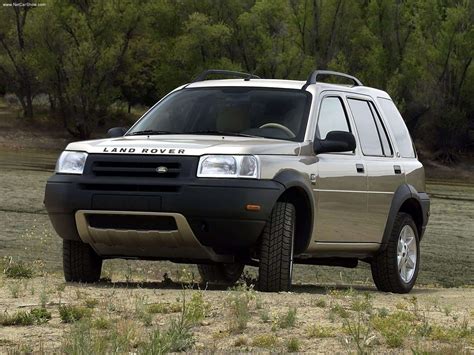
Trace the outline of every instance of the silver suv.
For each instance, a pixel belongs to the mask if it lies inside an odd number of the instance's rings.
[[[191,83],[175,89],[156,104],[130,129],[116,128],[109,130],[109,138],[69,144],[58,160],[55,173],[46,185],[45,204],[54,227],[62,240],[65,281],[93,282],[99,280],[103,259],[124,258],[196,263],[203,281],[231,284],[237,282],[246,264],[259,267],[258,288],[263,291],[286,291],[291,287],[293,263],[356,267],[359,261],[370,263],[375,284],[379,290],[400,293],[409,292],[416,281],[420,263],[420,244],[429,216],[429,198],[425,192],[424,169],[418,160],[410,135],[398,110],[386,92],[364,86],[357,78],[337,72],[314,71],[306,81],[262,79],[247,73],[208,70]],[[351,85],[328,84],[317,80],[326,76],[347,80]],[[206,80],[211,73],[235,78],[222,80]]]

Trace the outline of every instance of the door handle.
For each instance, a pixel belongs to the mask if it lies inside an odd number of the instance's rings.
[[[362,164],[356,164],[356,168],[358,173],[364,173],[365,169],[364,170],[364,165]]]
[[[395,174],[401,174],[402,170],[401,172],[401,167],[398,165],[394,165],[394,170]]]

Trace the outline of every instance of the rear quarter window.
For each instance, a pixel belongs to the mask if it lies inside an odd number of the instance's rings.
[[[392,100],[378,97],[378,101],[385,117],[391,129],[398,147],[399,152],[402,157],[409,158],[413,158],[416,156],[412,141],[409,132],[401,115]]]

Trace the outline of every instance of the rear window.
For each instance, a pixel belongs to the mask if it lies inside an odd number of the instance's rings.
[[[387,120],[387,122],[390,126],[399,150],[401,156],[407,158],[413,158],[416,156],[412,141],[409,132],[401,115],[392,100],[387,99],[378,97],[378,101]]]

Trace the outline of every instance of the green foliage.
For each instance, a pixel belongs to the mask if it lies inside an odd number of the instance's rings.
[[[252,346],[257,347],[269,349],[273,349],[277,346],[278,342],[278,341],[277,337],[273,334],[262,334],[255,336],[252,341]]]
[[[19,263],[11,263],[4,268],[4,273],[7,278],[16,278],[14,279],[23,278],[31,278],[33,275],[33,271],[31,267],[21,262],[17,262]]]
[[[373,325],[374,329],[380,332],[384,338],[388,346],[392,348],[398,348],[402,346],[405,340],[413,327],[412,323],[415,319],[414,315],[410,313],[403,311],[398,311],[389,315],[382,317],[378,315],[372,318],[371,324]]]
[[[296,307],[290,307],[285,314],[282,315],[278,317],[278,326],[283,329],[287,328],[294,327],[297,319],[297,311]]]
[[[287,351],[291,353],[292,352],[299,352],[300,350],[300,341],[296,338],[293,337],[289,339],[286,345],[287,347]]]
[[[307,330],[307,334],[309,338],[322,338],[335,337],[337,333],[335,328],[326,326],[310,325]]]
[[[69,305],[60,305],[58,309],[59,311],[60,317],[63,323],[72,323],[82,319],[82,318],[89,317],[91,314],[91,310],[87,308],[79,306]]]
[[[35,324],[42,324],[48,322],[52,317],[50,312],[43,308],[34,308],[28,312],[26,311],[19,311],[11,315],[6,314],[0,315],[0,324],[4,326],[27,326]]]
[[[185,323],[183,317],[179,320],[172,320],[169,326],[165,331],[155,330],[152,335],[149,343],[145,347],[143,353],[146,354],[163,354],[173,352],[179,352],[184,351],[191,347],[194,343],[194,340],[189,328]]]

